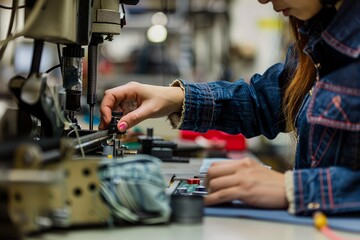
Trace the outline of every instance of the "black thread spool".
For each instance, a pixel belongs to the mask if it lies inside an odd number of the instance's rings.
[[[171,208],[172,210],[171,221],[177,223],[193,224],[194,223],[202,223],[204,212],[203,214],[204,208],[204,200],[202,196],[194,195],[172,195],[171,198]]]

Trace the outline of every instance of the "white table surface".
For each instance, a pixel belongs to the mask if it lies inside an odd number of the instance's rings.
[[[150,226],[142,226],[118,227],[111,229],[106,229],[94,228],[71,230],[56,232],[56,231],[40,234],[36,236],[27,237],[26,240],[118,240],[243,240],[247,239],[262,240],[315,240],[329,239],[326,236],[311,226],[288,224],[237,218],[205,217],[203,223],[199,224],[174,224]],[[360,235],[336,231],[339,236],[349,239],[359,239]]]

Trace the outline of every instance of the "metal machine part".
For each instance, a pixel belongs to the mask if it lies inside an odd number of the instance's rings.
[[[25,37],[36,39],[41,39],[50,42],[61,44],[75,44],[86,45],[90,42],[91,26],[91,13],[92,7],[91,5],[92,1],[86,0],[56,1],[58,0],[46,0],[42,6],[40,6],[38,16],[35,20],[31,18],[31,12],[39,1],[33,0],[26,0],[25,24],[28,24],[28,29],[25,34]]]
[[[21,239],[26,235],[53,228],[67,228],[79,226],[104,226],[112,222],[110,211],[103,202],[99,192],[100,181],[97,173],[100,162],[106,158],[101,152],[97,155],[93,154],[84,156],[79,155],[80,149],[87,153],[106,145],[112,148],[111,153],[116,152],[118,157],[125,157],[129,153],[119,145],[113,145],[114,136],[122,137],[118,132],[102,131],[86,132],[84,136],[73,138],[69,137],[57,139],[53,138],[37,140],[17,140],[13,142],[1,143],[0,148],[0,210],[0,239]],[[75,129],[72,131],[81,131]]]
[[[60,137],[63,132],[64,126],[63,122],[59,119],[59,115],[56,111],[56,104],[55,100],[51,95],[46,88],[46,84],[47,74],[32,74],[28,80],[20,76],[13,77],[10,81],[9,84],[10,89],[18,101],[19,108],[24,111],[31,114],[41,120],[41,131],[40,136],[45,137]]]
[[[75,159],[71,153],[73,148],[71,141],[65,139],[57,149],[42,149],[35,143],[19,144],[15,151],[15,157],[11,166],[1,168],[0,187],[0,204],[2,211],[0,211],[0,239],[22,239],[26,234],[40,232],[52,228],[61,228],[74,226],[91,225],[105,225],[110,219],[109,211],[102,202],[98,191],[99,181],[97,174],[97,170],[100,159],[98,158]],[[45,160],[48,155],[53,156],[51,161]]]
[[[117,126],[117,122],[121,119],[122,113],[120,112],[113,112],[112,119],[109,126],[108,130],[97,131],[93,130],[86,130],[74,129],[67,133],[67,137],[72,138],[74,148],[77,154],[80,154],[82,150],[85,153],[100,156],[105,156],[111,158],[123,157],[130,154],[135,154],[138,152],[135,150],[130,150],[126,147],[121,144],[121,139],[127,134],[118,131]]]
[[[133,5],[137,5],[139,2],[139,0],[120,0],[120,4]]]
[[[118,0],[109,1],[95,0],[93,5],[92,20],[92,32],[105,35],[109,35],[109,37],[120,34],[121,26],[121,19],[122,19],[120,11],[120,1]]]
[[[11,99],[3,99],[0,103],[0,141],[7,138],[12,138],[16,136],[17,136],[18,132],[17,127],[18,126],[17,119],[17,107],[9,100]],[[27,122],[30,126],[29,128],[31,128],[31,119]]]
[[[10,90],[18,102],[19,110],[19,114],[18,114],[20,125],[23,121],[27,121],[31,118],[21,113],[25,113],[34,116],[41,122],[40,132],[31,137],[60,137],[64,128],[64,124],[59,113],[58,114],[59,108],[57,99],[47,85],[47,74],[40,73],[40,65],[44,42],[41,40],[35,40],[31,65],[28,77],[16,76],[10,80],[9,85]],[[20,117],[24,117],[24,119],[20,119]],[[35,128],[39,128],[36,125]],[[23,132],[19,133],[23,135]]]
[[[93,130],[93,125],[94,107],[97,102],[96,85],[97,87],[97,73],[98,51],[98,45],[102,43],[103,43],[103,36],[100,34],[93,34],[91,40],[91,41],[88,47],[88,79],[87,98],[87,102],[89,105],[90,112],[89,115],[89,130]]]
[[[97,87],[97,75],[98,45],[103,43],[104,39],[111,41],[114,35],[119,35],[122,27],[126,24],[125,17],[124,7],[120,8],[124,4],[136,5],[139,1],[137,0],[118,0],[110,1],[96,0],[92,1],[88,0],[75,0],[65,1],[47,0],[40,3],[34,0],[26,0],[26,19],[27,29],[25,36],[34,39],[67,45],[63,49],[62,68],[64,87],[66,90],[66,108],[69,118],[73,123],[77,123],[75,113],[81,109],[80,99],[82,94],[82,59],[84,55],[84,51],[81,46],[88,45],[88,57],[87,102],[90,109],[89,130],[93,130],[93,125],[94,107],[97,102],[96,85]],[[31,12],[35,9],[37,10],[37,18],[33,20]],[[40,7],[36,4],[42,4]]]
[[[130,154],[135,154],[138,152],[134,150],[129,150],[124,146],[121,145],[121,140],[124,135],[123,133],[111,133],[107,130],[101,131],[87,131],[78,130],[78,133],[84,136],[76,137],[75,131],[74,133],[68,136],[73,138],[73,146],[76,152],[76,153],[80,155],[82,151],[87,154],[94,156],[105,156],[108,158],[112,158],[123,157]]]
[[[189,158],[184,157],[174,156],[173,151],[177,146],[176,142],[170,141],[165,141],[163,138],[156,136],[153,135],[153,129],[148,127],[147,131],[147,135],[138,137],[139,141],[141,144],[141,153],[146,154],[147,154],[160,158],[162,161],[167,162],[189,162]]]
[[[68,45],[61,50],[63,50],[62,65],[63,87],[65,88],[66,94],[65,110],[68,110],[68,115],[72,123],[76,121],[74,113],[81,109],[81,101],[80,103],[82,92],[83,68],[84,48],[78,45]]]
[[[1,227],[0,236],[5,239],[21,239],[25,233],[41,229],[43,229],[46,219],[52,210],[63,207],[64,205],[59,197],[62,193],[61,184],[64,178],[61,169],[61,164],[59,164],[62,159],[68,159],[71,154],[71,146],[67,142],[52,141],[42,142],[41,147],[38,142],[32,141],[8,143],[3,143],[1,149],[0,187],[0,206],[5,208],[0,211],[0,229]],[[50,190],[54,186],[61,187],[56,190]],[[61,149],[54,151],[54,147]]]

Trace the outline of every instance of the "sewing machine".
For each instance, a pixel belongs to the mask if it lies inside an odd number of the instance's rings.
[[[99,44],[112,40],[114,35],[118,35],[125,24],[125,5],[136,5],[140,0],[27,0],[23,6],[19,6],[17,1],[13,1],[12,11],[16,12],[18,8],[25,8],[25,19],[23,29],[7,36],[5,40],[0,41],[2,52],[8,43],[19,37],[33,39],[33,50],[31,67],[27,76],[14,76],[9,81],[9,92],[12,98],[4,97],[0,102],[0,239],[21,239],[27,234],[53,228],[65,228],[76,226],[109,224],[109,212],[99,195],[99,180],[97,174],[99,160],[104,157],[119,157],[135,153],[122,146],[121,141],[123,135],[117,131],[116,124],[122,113],[114,113],[113,118],[108,130],[100,131],[93,129],[94,107],[97,102],[97,65]],[[45,41],[57,44],[59,63],[57,67],[61,67],[62,86],[50,87],[47,83],[48,72],[40,72],[40,65]],[[81,112],[81,100],[83,85],[83,61],[86,46],[88,53],[87,103],[89,107],[89,129],[82,129],[76,115]]]

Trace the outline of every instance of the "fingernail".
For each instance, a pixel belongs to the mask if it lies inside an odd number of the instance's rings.
[[[122,123],[118,125],[118,129],[121,131],[125,131],[126,127],[126,124],[124,123]]]

